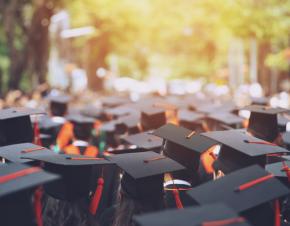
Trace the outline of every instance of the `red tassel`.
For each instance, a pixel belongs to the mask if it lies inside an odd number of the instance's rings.
[[[246,183],[241,185],[235,189],[236,192],[245,190],[254,186],[270,179],[274,177],[274,175],[272,174],[270,174],[259,178]]]
[[[40,136],[40,131],[39,126],[37,118],[34,123],[34,144],[41,146],[42,146],[42,144]]]
[[[275,202],[275,226],[281,226],[281,222],[280,211],[280,204],[278,199],[276,199]]]
[[[96,189],[95,193],[90,203],[90,205],[89,210],[92,215],[95,215],[97,211],[101,198],[103,190],[104,180],[101,176],[98,180],[98,185]]]
[[[37,226],[43,226],[42,215],[42,206],[41,202],[42,194],[42,190],[40,186],[39,189],[38,187],[34,193],[34,208],[36,220]]]
[[[288,179],[288,182],[290,182],[290,169],[284,161],[282,162],[283,166],[282,170],[285,171]]]
[[[173,189],[175,190],[172,190],[175,200],[177,208],[179,209],[183,209],[183,205],[181,201],[178,189]]]
[[[222,220],[214,221],[206,222],[202,223],[202,226],[222,226],[231,225],[237,223],[241,223],[245,222],[245,219],[243,217],[239,217],[237,218],[233,218]]]

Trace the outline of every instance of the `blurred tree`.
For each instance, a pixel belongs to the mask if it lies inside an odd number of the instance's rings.
[[[48,29],[53,11],[59,1],[55,0],[0,0],[0,11],[1,15],[0,20],[3,27],[3,33],[2,45],[6,46],[7,55],[9,60],[8,73],[8,89],[20,89],[21,81],[24,77],[29,77],[30,84],[26,87],[32,88],[36,85],[45,81],[47,69],[47,63],[49,50]]]

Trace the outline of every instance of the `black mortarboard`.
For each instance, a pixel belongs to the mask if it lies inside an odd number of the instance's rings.
[[[130,102],[128,98],[124,97],[113,96],[109,97],[106,97],[101,99],[101,100],[103,107],[108,108],[112,108],[122,105],[126,104]]]
[[[248,132],[250,132],[253,136],[272,142],[277,138],[279,131],[277,119],[277,115],[278,113],[282,113],[288,111],[287,109],[279,108],[272,108],[263,106],[255,105],[251,105],[253,106],[248,106],[243,109],[251,111],[251,113],[249,121]]]
[[[289,169],[290,165],[290,161],[288,160],[286,161],[278,162],[270,164],[267,164],[265,168],[266,170],[267,171],[271,173],[286,185],[286,186],[290,186],[290,181],[288,179],[288,174],[290,179]]]
[[[80,113],[85,116],[90,117],[104,121],[108,120],[108,118],[106,114],[104,113],[103,109],[90,105],[87,106],[80,110]]]
[[[68,104],[70,100],[70,97],[66,95],[57,95],[53,96],[49,96],[48,99],[50,102],[50,110],[52,115],[55,116],[63,116],[67,113],[68,109]]]
[[[260,167],[256,165],[254,165],[229,174],[217,180],[208,182],[192,189],[188,193],[195,201],[202,205],[220,202],[224,203],[234,210],[241,213],[251,222],[257,222],[261,223],[253,225],[271,225],[275,222],[267,221],[270,217],[267,213],[264,205],[271,201],[286,195],[289,194],[289,189],[271,174],[270,174]]]
[[[30,117],[30,115],[40,114],[44,114],[44,112],[37,109],[23,108],[9,108],[0,111],[0,146],[2,146],[6,145],[27,142],[32,142],[33,140],[33,131],[31,122]]]
[[[161,109],[163,108],[153,107],[149,107],[147,108],[142,110],[141,115],[141,124],[144,131],[146,131],[156,129],[165,124],[166,124],[166,117],[165,110]]]
[[[50,150],[44,147],[32,144],[33,143],[19,143],[21,144],[17,144],[0,147],[0,157],[5,159],[5,160],[9,162],[20,163],[30,163],[35,162],[29,159],[25,159],[31,157],[45,155],[53,155],[51,156],[57,155],[57,154]]]
[[[254,105],[259,105],[264,106],[268,105],[269,99],[270,98],[264,97],[251,97],[251,104]]]
[[[111,163],[105,159],[99,158],[92,158],[84,156],[78,155],[72,155],[58,154],[53,156],[49,155],[35,156],[30,158],[39,161],[44,162],[44,169],[50,172],[58,174],[62,176],[62,179],[46,186],[44,186],[46,192],[53,197],[64,200],[75,200],[89,195],[89,193],[95,184],[94,179],[96,180],[98,178],[93,178],[93,174],[95,167],[100,167]]]
[[[119,134],[123,134],[126,132],[129,134],[134,134],[140,132],[139,123],[140,125],[140,114],[136,113],[136,114],[134,113],[127,116],[120,117],[116,125],[116,129]]]
[[[2,165],[0,172],[0,212],[1,224],[6,225],[16,226],[20,225],[27,226],[31,226],[36,225],[35,217],[31,200],[34,189],[40,185],[48,183],[53,181],[59,178],[58,176],[47,172],[38,167],[31,167],[19,164],[12,163],[10,164]]]
[[[210,119],[223,124],[230,126],[234,128],[238,128],[243,123],[244,119],[234,114],[227,112],[216,112],[218,113],[213,113],[207,116]]]
[[[275,145],[254,137],[242,132],[234,130],[230,130],[226,131],[217,131],[205,133],[201,135],[217,141],[222,144],[222,146],[217,160],[214,165],[219,169],[226,173],[248,166],[254,164],[259,164],[263,167],[266,163],[266,159],[268,154],[282,153],[287,152],[287,150]]]
[[[140,133],[128,136],[123,138],[123,140],[129,144],[134,145],[145,150],[152,150],[150,151],[157,150],[155,151],[160,150],[160,149],[162,145],[162,139],[151,134],[147,132],[142,132],[144,133]]]
[[[178,112],[179,125],[186,128],[191,130],[195,130],[199,127],[200,127],[202,122],[201,121],[204,117],[204,115],[200,113],[198,113],[184,109],[180,110]]]
[[[95,122],[95,119],[80,115],[71,115],[66,118],[73,124],[73,130],[74,138],[80,140],[86,140],[90,139],[92,132],[93,127]]]
[[[39,128],[41,133],[52,135],[55,139],[60,129],[63,124],[63,123],[56,122],[50,118],[48,117],[43,117],[39,122]]]
[[[172,172],[184,169],[184,167],[179,164],[175,161],[151,151],[148,152],[134,153],[110,156],[109,159],[122,169],[125,173],[123,176],[121,183],[123,191],[132,198],[137,199],[149,199],[153,197],[157,197],[161,198],[163,193],[163,187],[164,173]]]
[[[172,124],[167,124],[158,129],[153,132],[153,135],[163,138],[165,142],[165,146],[163,147],[163,151],[166,156],[173,159],[181,164],[191,171],[191,177],[197,176],[197,170],[199,166],[200,155],[211,147],[217,144],[217,142],[206,137],[196,134],[196,135],[191,131],[182,127],[177,126]],[[195,181],[198,179],[196,178],[193,180]]]
[[[141,226],[174,226],[178,225],[187,226],[198,226],[210,224],[215,225],[248,226],[250,225],[247,220],[241,217],[233,210],[228,207],[222,203],[215,203],[196,207],[192,207],[183,209],[179,209],[169,210],[158,212],[146,214],[134,217],[134,220]]]
[[[117,118],[123,116],[125,116],[130,114],[135,110],[130,107],[123,105],[125,106],[119,106],[114,108],[110,108],[105,110],[105,113],[113,117],[113,118]]]

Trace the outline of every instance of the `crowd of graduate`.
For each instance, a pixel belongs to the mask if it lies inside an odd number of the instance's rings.
[[[64,93],[50,91],[43,87],[30,97],[24,97],[16,91],[3,101],[0,112],[0,225],[7,226],[175,226],[277,226],[290,225],[290,130],[290,110],[282,108],[271,108],[267,98],[253,99],[251,105],[239,107],[232,101],[214,98],[203,95],[169,96],[147,95],[135,102],[126,96],[117,94],[108,96],[88,95],[70,96]]]

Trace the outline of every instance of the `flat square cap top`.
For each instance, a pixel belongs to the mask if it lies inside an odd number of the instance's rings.
[[[165,115],[165,110],[161,108],[157,107],[146,107],[148,108],[143,108],[142,110],[142,114],[148,115],[149,116],[153,115],[160,114],[164,113]]]
[[[54,155],[42,155],[30,157],[27,157],[27,159],[37,160],[43,162],[56,165],[69,166],[79,166],[98,165],[102,165],[113,164],[113,163],[103,158],[98,158],[88,157],[81,155],[71,155],[61,154],[58,154]]]
[[[171,159],[151,151],[147,152],[135,153],[130,153],[126,154],[116,155],[108,157],[110,161],[114,162],[117,165],[134,179],[140,179],[148,177],[160,175],[164,173],[177,171],[185,169],[183,166]]]
[[[64,95],[50,95],[48,98],[49,101],[55,103],[62,104],[66,104],[71,100],[70,96]]]
[[[206,223],[211,223],[216,222],[216,223],[227,220],[231,220],[235,223],[229,225],[232,226],[251,226],[244,218],[239,217],[237,213],[228,207],[224,204],[220,203],[211,204],[205,205],[198,207],[193,207],[181,209],[175,209],[158,212],[151,213],[138,216],[135,216],[134,219],[140,226],[174,226],[178,225],[187,226],[200,226]]]
[[[49,173],[38,167],[31,167],[20,164],[13,163],[9,164],[1,165],[0,176],[0,197],[1,197],[17,192],[28,189],[33,188],[38,186],[55,180],[59,178],[59,176],[54,174]]]
[[[185,109],[181,109],[183,110],[178,111],[178,117],[180,121],[193,122],[195,122],[196,121],[204,118],[204,115],[202,114],[191,111]]]
[[[239,131],[233,130],[230,130],[226,131],[216,131],[212,132],[202,133],[202,136],[204,136],[217,141],[218,142],[235,150],[245,154],[249,156],[258,156],[277,153],[289,152],[289,151],[283,148],[254,137],[245,133]]]
[[[216,113],[211,114],[207,117],[209,118],[225,124],[228,125],[241,124],[244,120],[244,119],[234,114],[226,112],[221,112],[223,113],[218,112]]]
[[[35,145],[31,143],[19,143],[21,144],[16,144],[5,146],[0,147],[0,157],[4,158],[9,161],[11,162],[20,163],[27,163],[32,161],[33,160],[29,159],[31,157],[47,155],[52,156],[58,155],[57,154],[53,152],[53,151],[41,146]]]
[[[83,116],[78,114],[73,114],[75,115],[70,115],[66,117],[67,119],[68,120],[74,123],[83,124],[93,124],[95,121],[95,119],[90,117]]]
[[[25,108],[8,108],[0,111],[0,120],[5,120],[10,119],[27,116],[32,115],[45,114],[45,112],[44,111],[39,109]]]
[[[286,161],[282,162],[278,162],[270,164],[267,164],[265,167],[266,171],[268,171],[268,172],[273,174],[277,177],[285,177],[285,178],[287,177],[287,173],[284,168],[285,166],[290,167],[290,161]]]
[[[153,135],[160,137],[171,142],[179,145],[195,152],[201,153],[207,150],[211,147],[217,144],[218,142],[210,138],[208,138],[204,136],[198,135],[199,134],[190,136],[189,135],[193,132],[189,130],[188,129],[171,124],[166,124],[153,132]]]
[[[289,110],[288,109],[280,108],[275,108],[267,107],[260,105],[249,105],[251,106],[247,106],[243,108],[243,110],[247,110],[252,112],[255,113],[259,113],[264,114],[273,115],[285,112],[289,112]]]
[[[135,145],[138,147],[143,148],[148,150],[160,147],[162,146],[162,139],[151,134],[147,132],[142,132],[144,133],[140,133],[125,137],[123,140],[130,144]]]
[[[289,194],[289,189],[285,186],[277,179],[271,174],[270,174],[257,165],[254,165],[229,174],[217,180],[206,183],[192,189],[188,193],[191,197],[201,205],[219,202],[223,202],[235,211],[240,212],[245,211],[283,196]]]

